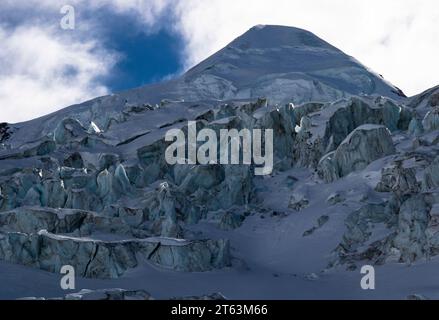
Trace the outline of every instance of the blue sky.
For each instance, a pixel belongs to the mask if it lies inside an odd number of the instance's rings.
[[[132,32],[129,28],[129,24],[121,26],[120,31],[109,34],[109,38],[106,43],[107,47],[118,52],[122,56],[113,69],[113,73],[103,79],[103,83],[107,85],[111,91],[117,91],[131,88],[162,80],[170,76],[179,74],[183,67],[182,62],[178,53],[180,40],[176,35],[164,30],[162,30],[157,33],[149,35],[139,31]]]
[[[408,95],[413,95],[439,84],[437,73],[439,69],[437,54],[439,50],[439,2],[434,0],[298,0],[141,0],[1,0],[0,5],[0,121],[15,122],[31,119],[95,97],[175,77],[223,47],[253,26],[259,24],[272,24],[293,26],[309,30],[340,49],[353,56],[400,88]],[[66,4],[75,8],[75,30],[60,29],[60,10]]]
[[[180,35],[167,28],[162,28],[151,31],[133,18],[132,15],[125,13],[118,13],[103,7],[100,11],[86,10],[77,12],[78,19],[93,19],[97,25],[93,28],[99,31],[102,45],[108,50],[117,53],[118,57],[117,61],[111,70],[109,74],[100,79],[104,85],[108,87],[111,92],[115,92],[151,83],[157,82],[172,76],[176,76],[183,71],[183,62],[180,53],[183,48],[183,44]]]

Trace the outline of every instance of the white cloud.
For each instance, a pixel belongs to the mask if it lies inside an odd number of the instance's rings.
[[[109,93],[109,89],[101,82],[107,76],[116,62],[120,57],[105,50],[100,42],[100,34],[93,32],[98,21],[88,20],[81,20],[81,12],[87,11],[94,12],[105,7],[117,13],[132,14],[135,19],[147,26],[146,31],[154,32],[160,26],[156,24],[158,18],[169,8],[170,0],[71,0],[67,2],[76,9],[76,31],[63,31],[58,24],[62,17],[60,10],[66,3],[62,3],[58,0],[29,0],[25,1],[3,0],[0,6],[0,10],[7,14],[20,17],[21,24],[15,27],[0,22],[0,122],[17,122],[32,119],[60,109],[67,106]]]
[[[107,75],[116,57],[100,49],[97,43],[91,41],[81,42],[61,38],[50,29],[38,27],[30,27],[24,26],[11,31],[0,29],[0,42],[2,46],[0,52],[0,106],[1,110],[0,121],[15,122],[26,120],[52,112],[66,106],[108,93],[108,89],[96,82],[96,78]]]

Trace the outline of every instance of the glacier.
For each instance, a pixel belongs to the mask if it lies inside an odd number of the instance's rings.
[[[0,299],[139,299],[187,297],[197,299],[289,299],[320,298],[339,299],[406,298],[420,295],[437,300],[439,294],[429,284],[439,264],[439,115],[439,87],[432,88],[414,97],[406,97],[403,92],[349,56],[308,31],[284,26],[259,26],[251,29],[215,54],[175,79],[97,98],[24,123],[0,123],[0,282]],[[255,175],[256,165],[208,164],[169,164],[164,157],[170,142],[165,137],[169,130],[178,129],[187,134],[189,122],[195,123],[197,130],[210,129],[218,136],[223,129],[273,129],[273,172],[263,176]],[[362,291],[360,285],[362,265],[375,265],[380,276],[379,291]],[[73,265],[77,274],[77,291],[65,293],[58,284],[62,265]]]

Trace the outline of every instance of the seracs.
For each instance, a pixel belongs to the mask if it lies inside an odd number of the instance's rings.
[[[174,141],[166,150],[165,155],[167,163],[171,165],[178,164],[197,164],[209,165],[207,164],[238,165],[240,164],[247,165],[263,166],[261,167],[255,167],[255,175],[266,175],[271,174],[273,167],[273,129],[242,129],[239,131],[236,129],[223,129],[219,130],[219,138],[214,129],[204,128],[197,133],[196,121],[189,121],[187,133],[188,137],[187,142],[185,132],[180,129],[172,129],[167,132],[165,139],[168,142]],[[261,136],[264,130],[264,137]],[[198,143],[204,143],[199,146]],[[219,149],[218,146],[218,138],[219,140]]]

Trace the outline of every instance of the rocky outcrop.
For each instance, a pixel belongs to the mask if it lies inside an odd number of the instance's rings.
[[[10,131],[10,127],[8,123],[0,123],[0,144],[4,142],[10,137],[11,133]]]

